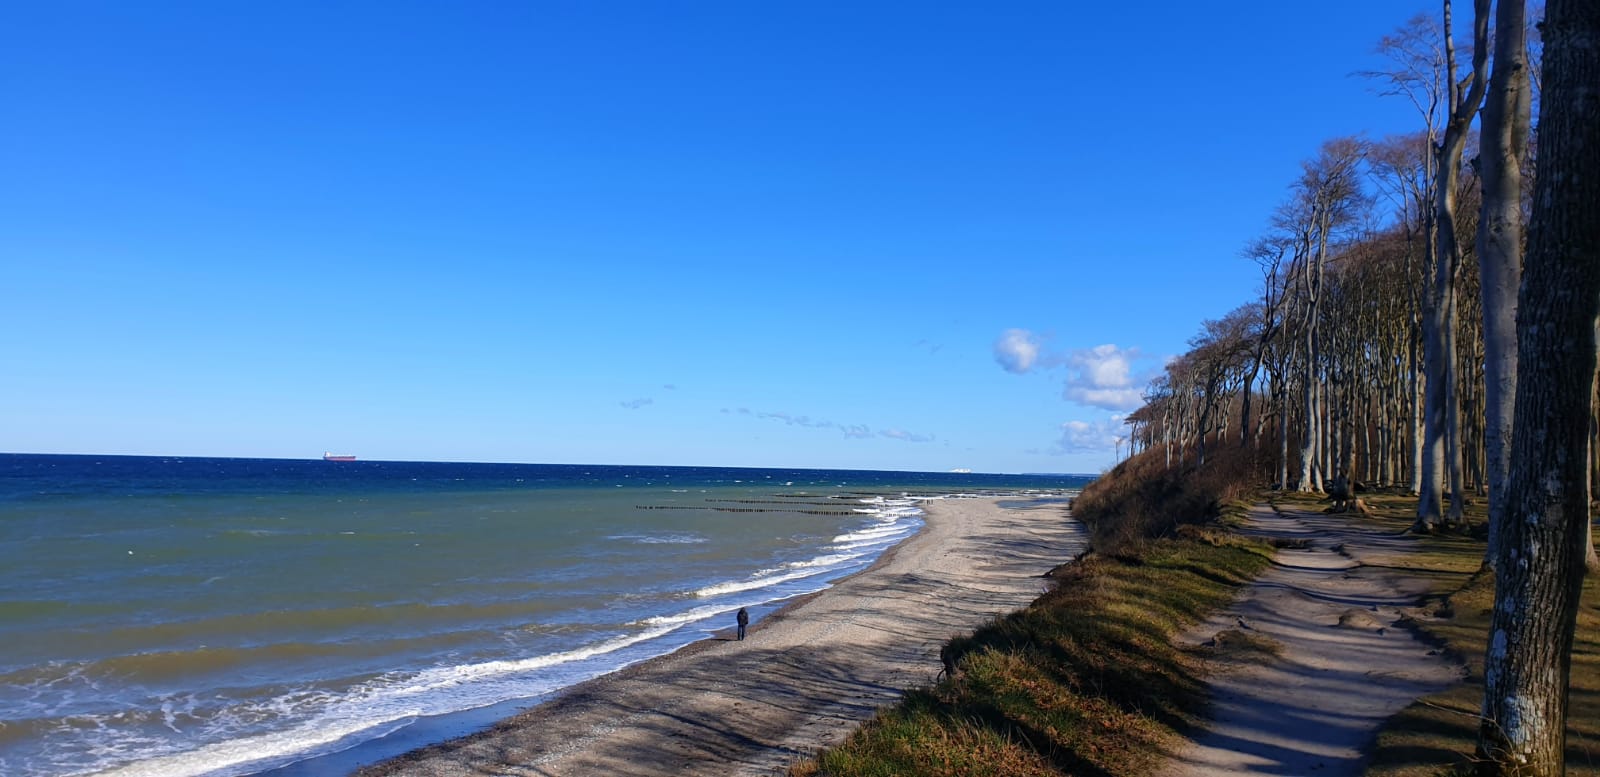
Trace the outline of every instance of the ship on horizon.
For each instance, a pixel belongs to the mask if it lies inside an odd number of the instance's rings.
[[[357,461],[357,456],[349,454],[336,454],[326,451],[323,455],[323,461],[346,462]]]

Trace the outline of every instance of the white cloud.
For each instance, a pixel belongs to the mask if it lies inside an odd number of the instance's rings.
[[[1136,349],[1122,349],[1113,344],[1103,344],[1090,349],[1074,351],[1064,360],[1070,370],[1063,394],[1064,398],[1075,403],[1116,411],[1132,410],[1143,404],[1141,389],[1133,382],[1131,364],[1139,355]]]
[[[898,429],[888,429],[880,432],[880,436],[887,438],[900,440],[910,442],[930,442],[936,439],[932,436],[913,433]]]
[[[631,410],[635,410],[653,403],[653,399],[649,398],[639,398],[633,400],[625,401],[618,403],[623,407]]]
[[[788,426],[795,426],[816,429],[835,429],[845,437],[851,439],[863,439],[878,437],[916,443],[936,441],[935,435],[920,434],[892,428],[876,432],[869,426],[864,424],[847,424],[785,412],[753,411],[748,408],[742,407],[736,409],[722,408],[721,413],[743,415],[764,420],[780,422]]]
[[[1023,329],[1007,329],[994,344],[994,358],[1006,371],[1018,374],[1027,373],[1038,360],[1040,348],[1039,338],[1030,331]]]
[[[1060,424],[1061,436],[1055,447],[1055,453],[1114,453],[1120,440],[1126,433],[1122,415],[1112,415],[1111,417],[1090,422],[1073,420]]]

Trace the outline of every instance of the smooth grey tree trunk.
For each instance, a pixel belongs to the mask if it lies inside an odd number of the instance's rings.
[[[1445,428],[1446,454],[1446,479],[1449,496],[1443,521],[1449,526],[1464,523],[1463,444],[1462,415],[1460,397],[1460,376],[1458,343],[1459,319],[1459,306],[1458,291],[1452,283],[1445,320],[1446,360],[1446,424]],[[1458,278],[1461,264],[1459,244],[1452,249],[1457,253],[1452,263]]]
[[[1425,425],[1423,421],[1423,411],[1425,395],[1425,381],[1424,372],[1417,358],[1417,338],[1411,338],[1410,351],[1409,389],[1410,397],[1409,407],[1410,411],[1407,436],[1410,467],[1409,476],[1411,493],[1420,497],[1423,492],[1424,477],[1423,473],[1424,467]]]
[[[1549,0],[1544,26],[1544,93],[1541,100],[1540,149],[1517,325],[1519,353],[1511,468],[1505,513],[1492,522],[1499,535],[1495,568],[1496,592],[1485,664],[1485,691],[1477,755],[1482,775],[1562,775],[1570,654],[1584,571],[1585,542],[1589,531],[1587,436],[1596,360],[1593,326],[1600,313],[1600,134],[1594,130],[1600,122],[1600,4],[1590,0]]]
[[[1308,306],[1301,343],[1304,362],[1303,421],[1303,437],[1300,452],[1301,469],[1297,489],[1301,492],[1320,491],[1320,473],[1317,468],[1319,460],[1318,450],[1319,430],[1317,406],[1317,392],[1318,382],[1315,375],[1316,342],[1314,334],[1316,326],[1318,297],[1315,286],[1308,279],[1305,284],[1308,289]]]
[[[1504,515],[1516,386],[1516,300],[1521,277],[1523,242],[1521,169],[1528,147],[1531,90],[1526,52],[1525,3],[1501,1],[1496,10],[1493,69],[1481,118],[1480,175],[1484,198],[1477,236],[1483,318],[1485,415],[1484,424],[1485,469],[1490,516]],[[1494,563],[1496,533],[1491,528],[1485,561]]]
[[[1278,428],[1279,444],[1279,472],[1278,485],[1280,489],[1287,491],[1289,487],[1288,478],[1289,428],[1289,414],[1287,385],[1283,384],[1276,388],[1278,396],[1279,414]]]

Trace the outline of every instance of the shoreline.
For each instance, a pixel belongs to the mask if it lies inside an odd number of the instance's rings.
[[[1045,588],[1041,575],[1084,550],[1087,536],[1059,504],[1016,497],[929,499],[920,531],[884,552],[873,564],[819,592],[801,596],[751,625],[748,640],[734,642],[732,623],[711,637],[570,687],[483,730],[420,748],[356,770],[363,777],[398,775],[551,775],[604,773],[648,776],[686,774],[769,774],[838,741],[907,688],[931,683],[938,669],[938,648],[952,635],[969,631],[996,615],[1031,603]],[[343,766],[354,769],[362,762],[346,758]]]

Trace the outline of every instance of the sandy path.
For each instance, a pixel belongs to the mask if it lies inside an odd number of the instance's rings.
[[[1460,668],[1435,655],[1397,624],[1402,608],[1415,606],[1427,583],[1394,568],[1363,564],[1363,558],[1393,558],[1403,551],[1408,540],[1368,530],[1349,517],[1308,512],[1277,512],[1264,504],[1251,509],[1247,533],[1271,537],[1310,539],[1308,550],[1279,550],[1273,568],[1250,586],[1230,609],[1183,636],[1187,644],[1204,644],[1224,629],[1247,629],[1276,641],[1283,649],[1278,657],[1257,656],[1249,662],[1218,659],[1211,684],[1214,701],[1209,724],[1179,750],[1162,774],[1166,777],[1208,777],[1226,775],[1361,775],[1365,756],[1382,722],[1418,697],[1443,688],[1460,677]]]
[[[929,503],[925,529],[860,574],[751,628],[746,641],[712,640],[580,685],[552,701],[510,719],[481,734],[426,748],[361,772],[365,775],[746,775],[775,773],[822,746],[834,744],[881,706],[898,698],[905,687],[931,683],[938,668],[938,647],[954,633],[969,631],[997,614],[1028,604],[1043,590],[1042,574],[1084,549],[1083,532],[1055,506],[1006,510],[994,499],[949,499]]]

